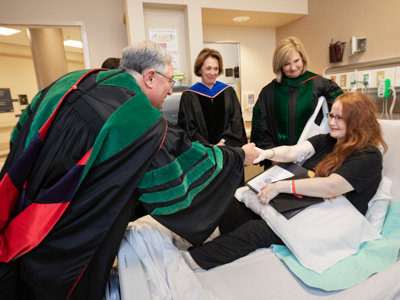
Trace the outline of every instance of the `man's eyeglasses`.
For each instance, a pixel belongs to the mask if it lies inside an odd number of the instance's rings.
[[[336,122],[340,122],[344,120],[344,118],[340,116],[336,116],[331,114],[332,113],[327,113],[326,115],[330,120],[334,119]]]
[[[168,77],[161,73],[157,71],[155,71],[156,73],[164,77],[169,80],[170,85],[171,89],[175,84],[175,80],[172,80],[174,79]]]

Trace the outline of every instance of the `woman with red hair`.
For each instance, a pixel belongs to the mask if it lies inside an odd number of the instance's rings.
[[[297,180],[284,180],[265,185],[257,196],[261,203],[267,204],[280,193],[294,194],[317,197],[330,198],[343,194],[361,214],[365,215],[368,208],[368,203],[376,193],[382,178],[382,152],[387,152],[387,146],[383,138],[381,128],[376,117],[376,106],[367,96],[359,93],[347,93],[337,97],[328,116],[330,129],[330,133],[314,136],[299,144],[292,146],[282,146],[265,150],[258,149],[261,155],[253,163],[267,159],[279,162],[304,162],[303,167],[315,171],[317,177]],[[221,235],[213,240],[200,246],[191,248],[183,254],[193,268],[209,269],[219,265],[233,261],[259,248],[268,247],[272,244],[282,244],[281,240],[269,227],[266,222],[249,210],[241,203],[237,201],[235,208],[231,209],[224,222],[220,224]]]
[[[388,148],[382,136],[381,128],[376,117],[376,106],[366,95],[358,93],[346,93],[336,99],[328,116],[329,118],[330,134],[316,136],[296,146],[280,147],[263,151],[260,160],[271,157],[274,161],[283,162],[289,162],[304,156],[310,158],[302,165],[308,169],[314,169],[318,178],[295,181],[295,188],[297,193],[302,195],[329,198],[342,194],[346,194],[348,199],[362,214],[366,213],[369,201],[375,193],[381,179],[382,159],[381,153],[378,148],[382,148],[385,153]],[[287,180],[264,186],[262,191],[258,196],[262,203],[267,203],[278,194],[290,192],[291,185]],[[372,195],[369,198],[363,195]],[[360,185],[365,186],[364,190]]]

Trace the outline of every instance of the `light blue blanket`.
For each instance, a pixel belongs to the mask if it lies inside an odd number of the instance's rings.
[[[280,259],[284,261],[291,271],[308,286],[319,288],[328,291],[333,291],[348,288],[366,279],[373,274],[383,270],[396,263],[397,258],[400,247],[400,202],[394,202],[389,208],[387,216],[381,233],[382,239],[370,241],[362,244],[359,252],[344,259],[323,272],[319,274],[302,266],[291,252],[286,246],[274,245],[273,250]]]

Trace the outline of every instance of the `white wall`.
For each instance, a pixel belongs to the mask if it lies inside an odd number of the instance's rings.
[[[303,43],[310,57],[310,71],[321,74],[326,67],[360,63],[396,57],[400,57],[400,41],[399,37],[400,27],[400,23],[398,17],[400,10],[400,1],[390,0],[375,1],[355,0],[350,1],[346,0],[327,1],[315,0],[308,0],[309,14],[302,18],[278,28],[276,31],[278,41],[290,35],[297,36]],[[336,41],[346,42],[343,61],[344,62],[331,64],[329,61],[329,45],[332,39]],[[349,41],[352,36],[359,38],[367,38],[367,50],[349,57]]]
[[[185,86],[189,86],[188,73],[191,69],[187,67],[188,61],[186,47],[186,36],[187,34],[185,26],[185,22],[184,13],[183,9],[170,9],[148,8],[144,8],[145,34],[146,39],[149,39],[149,28],[166,29],[176,29],[178,49],[174,53],[178,54],[179,58],[179,70],[176,71],[176,73],[184,72],[186,76],[181,85]]]
[[[161,2],[157,0],[124,0],[124,5],[129,43],[135,43],[144,39],[148,26],[171,26],[175,23],[169,19],[169,10],[180,10],[185,23],[185,28],[180,28],[186,32],[185,38],[186,42],[181,51],[186,51],[187,60],[187,69],[182,71],[188,74],[189,85],[194,83],[198,80],[193,74],[193,65],[198,54],[203,47],[203,42],[232,41],[241,43],[241,75],[243,80],[241,84],[242,91],[251,90],[257,93],[273,78],[271,63],[272,54],[275,46],[275,29],[240,27],[202,25],[201,8],[240,10],[304,14],[308,13],[308,0],[284,0],[280,1],[270,0],[249,0],[245,1],[239,0],[165,0]],[[148,9],[149,7],[160,9],[156,12]],[[143,14],[146,10],[150,13],[156,13],[152,18],[149,13]],[[165,14],[159,13],[165,10]]]
[[[203,26],[203,40],[209,42],[238,42],[240,45],[240,69],[241,88],[242,92],[250,91],[254,91],[257,100],[258,94],[262,88],[270,82],[275,76],[272,70],[272,57],[275,46],[275,29],[259,28],[220,26]]]
[[[148,37],[148,27],[168,28],[176,26],[180,36],[178,38],[183,35],[182,41],[179,45],[179,51],[180,59],[182,64],[181,71],[188,75],[184,77],[188,80],[182,84],[191,85],[192,81],[192,77],[190,73],[190,69],[203,45],[202,35],[201,0],[166,0],[161,3],[157,0],[153,1],[139,0],[124,0],[125,17],[127,26],[128,39],[130,44],[135,44]],[[174,14],[177,19],[170,19]]]
[[[340,77],[346,74],[346,85],[342,88],[346,89],[350,87],[351,77],[358,65],[364,67],[358,70],[358,80],[362,80],[364,73],[371,73],[370,84],[366,94],[377,102],[378,110],[382,110],[382,99],[377,99],[376,86],[377,72],[385,71],[384,78],[390,78],[392,85],[400,86],[400,41],[399,37],[400,27],[398,16],[400,9],[400,1],[389,0],[375,1],[354,0],[350,1],[344,0],[329,1],[309,0],[309,15],[276,29],[277,42],[290,35],[296,36],[303,42],[310,58],[310,71],[322,74],[324,69],[331,67],[327,77],[336,76],[336,81],[340,85]],[[343,62],[335,63],[329,63],[329,45],[332,38],[334,42],[338,41],[346,42],[344,53]],[[367,39],[366,50],[349,57],[349,41],[352,36]],[[397,62],[389,66],[379,65],[379,61],[389,61]],[[400,104],[397,99],[394,112],[400,113]],[[348,68],[351,67],[352,71],[334,71],[342,68]],[[400,97],[398,90],[396,99]],[[392,101],[392,95],[388,99]],[[333,3],[337,9],[333,8]]]

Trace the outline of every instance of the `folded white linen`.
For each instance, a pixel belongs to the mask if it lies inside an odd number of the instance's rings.
[[[131,223],[126,232],[125,237],[140,259],[144,267],[149,283],[153,298],[154,299],[166,300],[171,299],[176,300],[196,299],[200,300],[207,299],[219,299],[211,292],[204,289],[197,278],[194,273],[185,262],[178,249],[173,245],[172,241],[173,233],[155,220],[150,216],[145,216]]]

